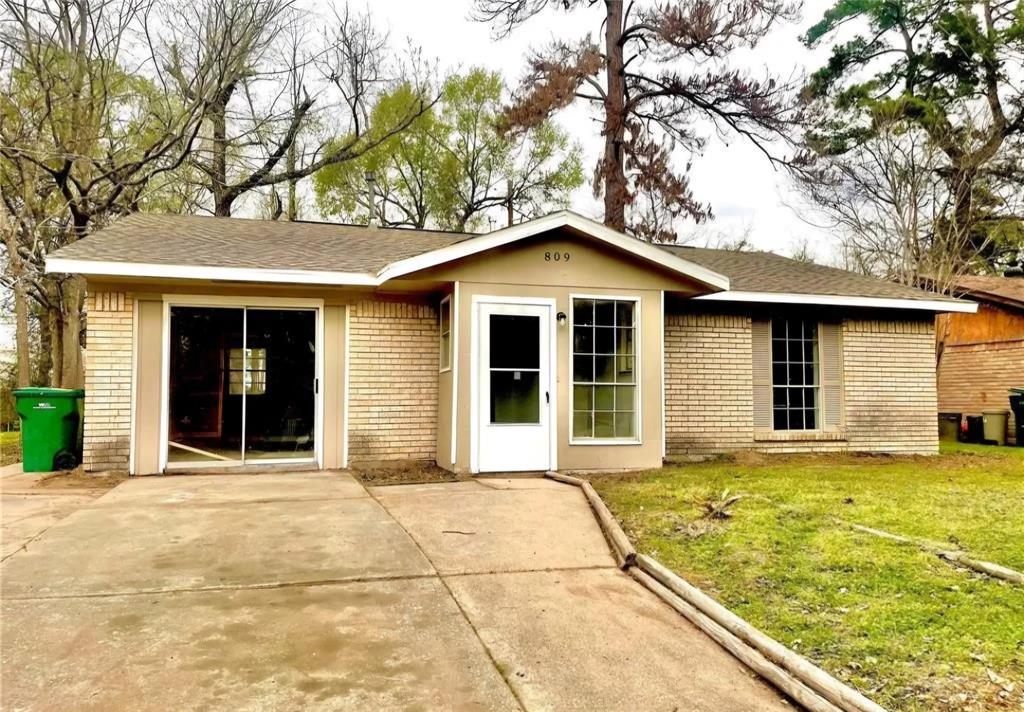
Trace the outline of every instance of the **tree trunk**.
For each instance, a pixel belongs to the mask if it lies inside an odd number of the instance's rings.
[[[63,348],[63,322],[59,308],[51,306],[47,311],[47,319],[50,335],[49,367],[50,387],[61,387],[62,382]],[[52,303],[60,303],[56,301]]]
[[[507,180],[507,187],[506,208],[507,212],[507,226],[510,227],[514,224],[514,208],[513,185],[511,180]]]
[[[297,207],[297,179],[290,179],[287,183],[287,196],[286,219],[291,222],[298,220]],[[295,140],[289,146],[286,157],[287,171],[292,174],[296,168],[296,151]]]
[[[50,368],[51,364],[51,325],[49,317],[49,309],[39,305],[33,312],[38,325],[38,349],[33,361],[33,382],[39,384],[50,384],[51,374]]]
[[[0,204],[0,231],[7,251],[8,267],[13,284],[12,288],[14,299],[16,355],[16,386],[20,388],[31,385],[31,356],[28,321],[28,298],[24,280],[25,276],[24,264],[18,250],[18,228],[10,222],[4,205]]]
[[[82,365],[81,335],[83,323],[81,318],[85,292],[84,280],[80,277],[70,277],[64,282],[61,315],[63,326],[62,341],[61,388],[81,388],[84,384],[84,375]]]
[[[628,199],[628,187],[624,166],[623,148],[625,129],[625,87],[623,51],[620,41],[623,28],[623,0],[606,0],[605,42],[607,91],[604,103],[605,122],[603,133],[605,142],[601,176],[604,188],[605,224],[619,230],[624,230],[626,225],[625,210]]]
[[[231,216],[231,210],[234,197],[228,192],[226,169],[226,152],[227,148],[226,129],[226,106],[231,94],[225,90],[211,107],[209,111],[209,119],[211,123],[211,162],[210,187],[214,203],[214,212],[216,216],[227,217]]]

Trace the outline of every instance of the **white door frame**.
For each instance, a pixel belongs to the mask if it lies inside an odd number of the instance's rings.
[[[162,324],[162,355],[159,471],[176,468],[168,464],[170,325],[170,309],[174,306],[184,306],[218,308],[288,308],[313,310],[315,314],[315,376],[318,386],[315,390],[314,458],[262,459],[253,464],[262,465],[307,463],[314,460],[318,468],[323,468],[324,374],[324,324],[323,313],[324,303],[321,299],[227,296],[219,295],[190,295],[164,294],[163,299]],[[218,461],[181,464],[181,469],[189,469],[226,466]]]
[[[472,295],[470,346],[471,373],[470,392],[470,470],[474,475],[480,472],[479,448],[480,434],[480,406],[479,402],[482,354],[479,343],[480,306],[485,304],[504,305],[544,306],[548,308],[548,324],[549,328],[548,347],[549,354],[548,377],[547,389],[551,397],[547,404],[549,429],[549,460],[548,469],[557,470],[558,419],[557,396],[557,325],[556,314],[557,304],[554,298],[496,296],[498,295]]]

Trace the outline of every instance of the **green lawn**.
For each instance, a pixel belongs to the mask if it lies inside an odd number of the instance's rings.
[[[898,710],[983,710],[1024,709],[1024,588],[961,570],[921,550],[853,531],[845,523],[857,523],[913,537],[959,545],[976,557],[1024,571],[1024,449],[953,446],[937,458],[803,457],[780,460],[744,455],[735,460],[664,468],[639,475],[595,477],[592,481],[641,551],[650,554],[700,586],[763,630],[866,692],[883,705]],[[745,496],[732,509],[733,517],[708,529],[693,501],[725,490]]]
[[[0,432],[0,467],[21,461],[21,449],[20,432],[14,431],[12,432]]]

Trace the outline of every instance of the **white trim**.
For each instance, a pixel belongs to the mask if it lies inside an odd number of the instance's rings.
[[[183,264],[164,264],[85,260],[56,257],[47,257],[46,262],[46,272],[73,273],[87,275],[210,280],[299,284],[377,286],[381,281],[368,273],[260,268],[221,267]]]
[[[314,458],[291,459],[287,458],[280,458],[274,459],[268,458],[266,459],[255,459],[244,462],[240,460],[187,462],[178,462],[168,463],[165,471],[174,471],[215,468],[240,468],[267,465],[293,465],[297,464],[314,465],[318,464]]]
[[[129,460],[128,469],[129,475],[136,475],[135,454],[137,440],[136,431],[138,421],[136,414],[138,380],[137,375],[139,365],[138,358],[139,301],[133,297],[132,322],[132,346],[130,388]]]
[[[459,281],[454,281],[451,303],[450,325],[451,333],[450,344],[452,352],[451,374],[451,400],[450,427],[451,431],[450,444],[450,461],[453,469],[456,469],[457,449],[458,417],[459,361],[458,338],[460,329],[458,321],[459,313],[460,285]]]
[[[615,445],[631,445],[635,446],[643,444],[643,422],[641,374],[646,365],[642,361],[642,323],[643,319],[642,298],[637,295],[621,295],[569,293],[568,346],[569,372],[568,386],[569,392],[568,427],[569,444],[573,446]],[[574,299],[584,299],[622,301],[634,301],[634,382],[636,402],[635,407],[635,416],[636,438],[575,438],[573,434],[574,400]]]
[[[903,298],[860,297],[819,294],[802,294],[746,291],[726,291],[694,297],[695,300],[710,301],[797,304],[808,305],[841,306],[895,309],[921,310],[925,311],[975,313],[978,307],[976,303],[965,300],[907,299]]]
[[[661,419],[661,443],[662,441],[661,456],[663,460],[667,455],[666,409],[666,379],[665,346],[666,337],[665,330],[665,292],[663,289],[660,294],[660,310],[659,314],[660,330],[660,397]]]
[[[723,275],[691,262],[644,241],[632,237],[570,211],[560,211],[506,228],[468,239],[443,248],[391,263],[376,275],[381,282],[509,244],[548,231],[564,227],[572,228],[588,236],[616,247],[626,252],[717,289],[729,289],[729,279]]]
[[[350,389],[350,341],[352,310],[352,304],[345,304],[345,311],[343,357],[343,392],[342,415],[342,469],[348,468],[349,462],[349,411]]]
[[[159,437],[160,447],[158,458],[158,470],[163,473],[169,465],[169,439],[168,435],[169,419],[169,362],[170,340],[170,304],[165,296],[162,306],[161,327],[162,332],[161,341],[160,427]]]
[[[161,409],[159,471],[199,466],[204,463],[169,463],[169,404],[170,312],[171,306],[202,306],[210,308],[291,308],[312,310],[315,314],[315,348],[316,356],[314,376],[317,380],[315,390],[314,454],[310,458],[279,460],[256,460],[246,463],[244,457],[245,398],[243,396],[242,443],[241,459],[233,462],[240,466],[252,464],[276,464],[315,463],[319,469],[323,467],[324,371],[324,300],[311,298],[245,297],[241,296],[163,294]],[[243,311],[243,345],[245,340],[246,319]],[[346,370],[348,365],[346,353]]]
[[[444,351],[441,347],[443,334],[441,330],[442,317],[446,303],[448,306],[448,313],[449,329],[448,333],[449,339],[447,353],[448,366],[439,368],[439,373],[444,373],[452,371],[453,358],[452,347],[452,332],[453,326],[452,321],[451,295],[449,294],[442,298],[439,304],[438,318],[439,357],[444,355]]]
[[[470,391],[470,416],[471,420],[470,447],[470,473],[475,474],[480,473],[479,462],[479,407],[477,401],[479,390],[480,369],[478,340],[479,332],[479,306],[485,304],[522,305],[548,307],[549,337],[548,391],[550,398],[548,405],[549,431],[549,470],[558,470],[557,452],[558,446],[557,368],[558,364],[557,327],[557,302],[556,298],[483,295],[474,294],[472,297],[470,347],[471,376]]]
[[[84,275],[237,281],[302,284],[378,286],[392,279],[518,241],[547,231],[567,227],[715,289],[729,289],[729,279],[723,275],[691,262],[642,240],[637,239],[569,211],[561,211],[486,234],[467,238],[452,245],[388,264],[377,273],[226,267],[180,264],[139,263],[52,257],[46,259],[46,272],[75,273]]]

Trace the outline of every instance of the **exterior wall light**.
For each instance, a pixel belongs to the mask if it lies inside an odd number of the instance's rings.
[[[558,312],[556,316],[557,322],[559,326],[565,326],[567,321],[567,316],[565,312]]]

